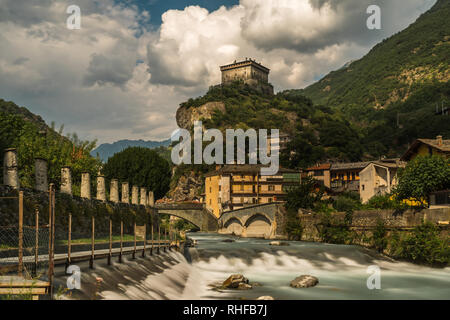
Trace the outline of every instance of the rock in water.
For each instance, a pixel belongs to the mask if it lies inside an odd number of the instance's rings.
[[[289,244],[289,243],[277,241],[273,241],[269,243],[269,245],[274,246],[288,246]]]
[[[235,241],[232,239],[225,239],[221,241],[223,242],[230,243]]]
[[[234,288],[234,289],[238,288],[238,287],[240,283],[248,284],[249,280],[242,275],[240,274],[234,274],[229,277],[223,282],[222,286],[226,288]]]
[[[261,296],[256,299],[257,300],[276,300],[271,296]]]
[[[238,289],[241,290],[247,290],[252,289],[252,286],[249,284],[241,282],[240,284],[239,282]]]
[[[291,281],[290,286],[296,288],[306,288],[316,286],[319,282],[318,278],[308,275],[302,275],[298,277]]]

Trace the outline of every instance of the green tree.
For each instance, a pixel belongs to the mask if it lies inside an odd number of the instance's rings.
[[[289,189],[287,193],[286,200],[286,209],[291,210],[298,211],[299,208],[306,209],[313,209],[318,201],[320,202],[323,195],[323,189],[318,187],[317,181],[311,177],[302,178],[301,184],[299,186]]]
[[[450,188],[450,160],[440,156],[419,156],[409,162],[405,168],[399,172],[399,181],[397,186],[394,191],[399,199],[407,199],[412,198],[420,202],[421,202],[424,207],[426,199],[431,192]]]
[[[153,191],[156,199],[162,198],[166,194],[169,189],[170,179],[171,175],[169,163],[165,160],[156,152],[147,148],[137,147],[130,147],[120,152],[109,158],[103,169],[105,176],[109,179],[117,178],[122,181],[127,181],[132,185],[137,185]]]

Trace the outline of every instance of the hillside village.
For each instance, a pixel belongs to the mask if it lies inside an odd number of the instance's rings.
[[[207,208],[219,218],[224,212],[254,205],[278,202],[285,202],[289,189],[299,184],[302,178],[313,177],[317,187],[324,190],[323,199],[335,198],[341,194],[352,193],[358,194],[362,204],[368,203],[371,198],[392,193],[398,182],[398,173],[410,161],[418,156],[433,155],[441,156],[448,159],[450,154],[450,140],[446,139],[439,135],[434,139],[416,139],[404,153],[401,157],[393,158],[380,157],[379,159],[360,162],[349,162],[335,161],[323,162],[304,168],[281,168],[277,174],[272,176],[260,176],[259,171],[259,165],[217,165],[215,169],[205,173],[202,182],[204,193],[200,194],[193,192],[188,187],[176,197],[175,201],[197,201],[204,202]],[[222,87],[241,83],[254,89],[262,94],[273,95],[272,87],[268,81],[269,69],[250,59],[221,67],[222,73]],[[194,114],[187,125],[178,117],[179,124],[188,128],[197,120],[206,120],[213,118],[215,112],[226,112],[225,108],[217,109],[218,104],[209,102],[200,107],[191,107],[202,109],[201,113]],[[430,208],[450,205],[450,192],[446,190],[441,190],[429,194],[429,204]],[[291,133],[281,132],[279,146],[280,152],[287,154],[289,159],[293,159],[296,153],[290,146],[293,139]],[[165,197],[160,203],[174,201]],[[200,180],[194,184],[198,188]]]

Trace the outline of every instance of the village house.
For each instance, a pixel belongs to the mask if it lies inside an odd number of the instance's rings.
[[[333,193],[340,193],[346,191],[360,192],[359,191],[360,178],[359,173],[371,162],[356,162],[352,163],[335,163],[331,164],[330,172],[331,180],[330,184],[332,189]]]
[[[310,167],[306,169],[305,170],[306,175],[312,177],[316,180],[323,186],[330,188],[331,186],[331,173],[330,175],[331,164],[317,164],[317,165]]]
[[[416,139],[411,145],[401,158],[402,161],[409,161],[420,155],[439,155],[448,158],[450,157],[450,139],[444,140],[442,136],[438,135],[435,139]]]
[[[364,169],[359,172],[359,192],[362,203],[367,203],[373,196],[380,195],[389,194],[397,183],[397,173],[399,168],[405,167],[406,163],[397,159],[382,159],[382,160],[370,162]]]
[[[413,160],[416,156],[432,155],[436,155],[448,158],[450,157],[450,139],[444,139],[441,135],[437,135],[436,139],[416,139],[411,145],[401,158],[401,160],[405,161],[409,161]],[[437,208],[446,207],[450,206],[450,190],[439,190],[441,191],[434,192],[430,194],[428,199],[430,208]]]
[[[206,208],[210,210],[216,217],[220,217],[221,214],[226,211],[239,209],[251,205],[285,201],[287,190],[291,187],[300,184],[300,172],[295,170],[280,168],[276,175],[268,176],[264,176],[260,174],[261,165],[225,165],[205,175],[205,200]]]

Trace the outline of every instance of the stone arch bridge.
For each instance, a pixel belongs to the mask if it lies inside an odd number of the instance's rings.
[[[198,227],[201,231],[214,232],[218,232],[218,221],[216,217],[204,207],[204,205],[200,203],[164,203],[160,204],[155,204],[154,208],[158,214],[166,214],[178,217],[188,221]]]
[[[271,203],[251,206],[223,213],[219,219],[218,219],[201,204],[189,203],[172,203],[168,204],[156,204],[155,208],[159,214],[166,214],[175,216],[186,220],[198,227],[201,231],[214,232],[218,232],[224,234],[232,234],[243,237],[257,237],[270,239],[283,238],[284,234],[285,216],[284,206],[280,203]]]
[[[269,239],[279,239],[284,238],[285,214],[283,203],[269,203],[267,204],[256,205],[223,213],[218,222],[219,228],[219,233],[226,234],[234,234],[243,237],[255,237]]]

